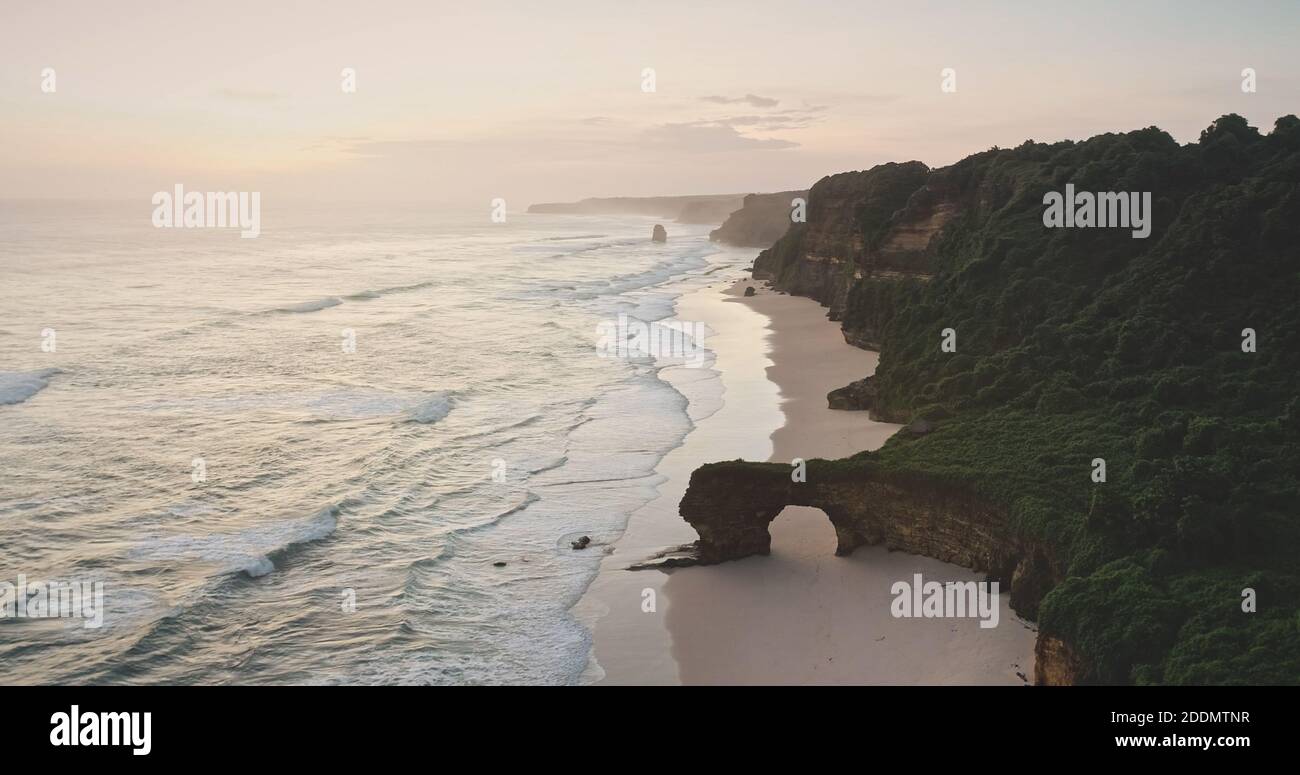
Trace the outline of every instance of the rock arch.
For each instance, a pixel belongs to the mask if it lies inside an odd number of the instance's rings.
[[[862,456],[840,461],[808,460],[807,482],[793,482],[789,465],[738,461],[708,464],[695,470],[680,505],[680,513],[701,536],[694,546],[695,562],[709,564],[770,552],[771,538],[768,527],[786,505],[819,507],[829,518],[837,534],[836,555],[847,555],[859,546],[884,543],[888,548],[923,555],[984,572],[1010,592],[1010,606],[1022,617],[1035,620],[1041,600],[1064,576],[1064,567],[1044,541],[1027,537],[1013,527],[1008,510],[976,495],[967,487],[922,474],[886,470]],[[1092,682],[1093,669],[1067,641],[1040,630],[1035,647],[1035,684],[1044,685]]]
[[[884,470],[867,461],[855,459],[850,461],[808,460],[807,482],[793,482],[789,465],[735,461],[705,465],[695,471],[678,510],[700,536],[694,547],[699,562],[709,564],[771,552],[769,525],[787,505],[817,507],[827,515],[837,534],[836,555],[848,555],[861,545],[885,544],[888,548],[923,555],[984,572],[1010,590],[1012,607],[1023,617],[1034,619],[1040,599],[1064,576],[1045,544],[1028,539],[1012,528],[1007,510],[973,494],[968,488],[920,475]]]

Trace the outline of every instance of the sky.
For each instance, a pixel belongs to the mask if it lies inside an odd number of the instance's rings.
[[[0,198],[144,199],[179,182],[192,190],[260,190],[263,200],[482,205],[503,197],[513,211],[530,203],[587,197],[728,193],[804,189],[826,174],[915,158],[937,167],[989,148],[1158,126],[1187,143],[1219,115],[1236,111],[1266,132],[1278,116],[1300,111],[1300,2],[830,2],[618,2],[383,2],[3,2],[0,27]],[[1256,92],[1242,92],[1242,70],[1256,72]],[[945,67],[955,71],[955,91],[943,91]],[[344,90],[344,68],[355,72],[355,91]]]

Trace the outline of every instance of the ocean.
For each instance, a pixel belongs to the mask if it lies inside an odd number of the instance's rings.
[[[667,223],[669,242],[652,243],[650,218],[515,214],[495,224],[486,205],[480,212],[311,206],[262,212],[260,237],[242,240],[235,229],[154,229],[149,205],[11,202],[0,205],[0,582],[66,581],[104,584],[103,625],[93,629],[72,618],[0,618],[0,683],[389,683],[412,684],[574,683],[588,664],[592,637],[569,613],[633,511],[656,495],[658,461],[722,401],[722,386],[707,354],[670,387],[662,370],[686,368],[678,358],[598,351],[598,332],[615,320],[650,323],[670,319],[678,297],[752,261],[753,252],[724,249],[707,241],[708,227]],[[569,543],[585,534],[593,545],[577,551]]]

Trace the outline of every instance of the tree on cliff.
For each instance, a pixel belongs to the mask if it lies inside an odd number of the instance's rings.
[[[1295,382],[1300,363],[1300,120],[1286,115],[1265,136],[1237,115],[1225,115],[1182,147],[1157,127],[1076,142],[1034,143],[976,154],[946,168],[926,172],[910,193],[892,190],[912,172],[899,164],[826,178],[811,190],[810,224],[792,229],[756,263],[780,287],[804,292],[805,257],[834,237],[831,223],[815,224],[816,208],[837,201],[859,218],[853,239],[838,243],[850,257],[824,302],[838,306],[849,341],[881,343],[879,367],[869,386],[873,411],[899,422],[923,416],[937,425],[924,436],[901,434],[857,463],[963,485],[1007,508],[1022,536],[1051,545],[1062,579],[1040,604],[1040,629],[1070,643],[1088,661],[1090,681],[1181,683],[1300,683],[1300,411]],[[1078,190],[1152,192],[1154,224],[1149,239],[1135,239],[1124,229],[1043,228],[1043,196],[1071,182]],[[904,254],[892,248],[934,213],[948,213],[944,227],[923,247]],[[1103,484],[1089,479],[1089,463],[1103,457],[1110,475]],[[941,350],[939,333],[949,327],[960,334],[956,353]],[[1239,604],[1246,587],[1258,593],[1258,610],[1246,613]],[[912,279],[892,270],[904,260]]]

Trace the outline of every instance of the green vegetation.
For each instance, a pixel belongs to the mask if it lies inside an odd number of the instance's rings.
[[[989,150],[940,172],[963,192],[962,211],[938,239],[930,282],[859,281],[850,291],[843,326],[877,332],[884,346],[875,382],[882,412],[937,420],[937,431],[922,437],[899,434],[879,452],[854,459],[961,480],[1009,506],[1020,528],[1053,542],[1069,576],[1045,598],[1039,612],[1042,631],[1063,636],[1095,666],[1097,681],[1149,683],[1300,683],[1300,301],[1300,120],[1286,115],[1267,136],[1228,114],[1184,147],[1156,128],[1069,142]],[[1043,195],[1068,183],[1083,191],[1152,191],[1154,226],[1149,239],[1132,239],[1130,229],[1049,229],[1042,226]],[[957,353],[944,353],[939,346],[942,328],[957,330]],[[1258,594],[1258,612],[1242,612],[1242,590],[1250,586]],[[1105,458],[1107,482],[1091,480],[1093,458]],[[1243,328],[1257,333],[1257,352],[1242,352]]]

